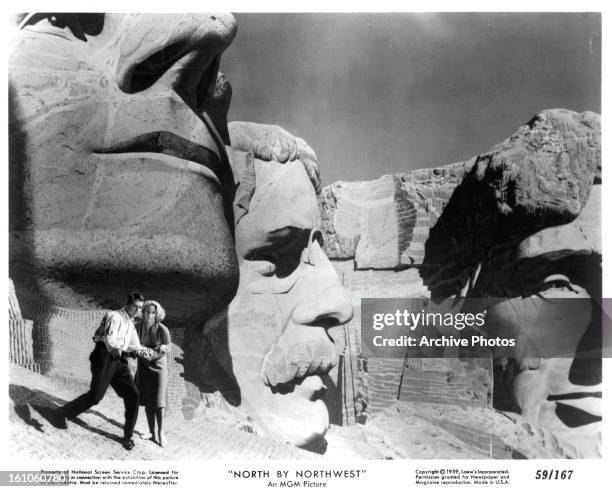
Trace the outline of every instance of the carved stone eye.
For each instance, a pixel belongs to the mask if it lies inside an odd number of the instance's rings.
[[[556,275],[551,275],[546,278],[540,288],[540,291],[543,291],[553,289],[559,290],[564,289],[573,291],[572,285],[569,279],[565,275],[559,274],[554,274]]]
[[[22,22],[21,27],[36,25],[43,22],[47,22],[51,26],[60,29],[67,29],[72,33],[74,37],[82,41],[87,42],[87,36],[96,36],[100,34],[104,26],[104,13],[34,13],[26,16]]]
[[[250,261],[259,262],[264,262],[274,264],[276,264],[279,258],[278,251],[271,249],[263,249],[255,252],[248,256],[246,259]]]

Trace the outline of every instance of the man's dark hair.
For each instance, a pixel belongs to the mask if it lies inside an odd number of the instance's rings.
[[[144,298],[140,293],[136,292],[132,292],[127,296],[127,300],[126,305],[131,305],[138,301],[144,302]]]

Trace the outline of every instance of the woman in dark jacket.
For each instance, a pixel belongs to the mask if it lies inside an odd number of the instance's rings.
[[[157,301],[147,300],[143,306],[143,319],[136,327],[141,345],[147,348],[138,359],[138,364],[135,381],[140,393],[140,405],[144,405],[150,436],[146,437],[155,441],[155,420],[157,420],[158,442],[161,447],[165,447],[166,441],[163,425],[164,410],[166,406],[166,397],[168,382],[168,354],[170,347],[170,336],[168,328],[161,323],[165,317],[165,310]]]

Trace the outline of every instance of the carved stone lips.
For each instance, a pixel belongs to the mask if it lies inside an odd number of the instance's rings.
[[[314,401],[322,398],[327,390],[327,386],[323,382],[322,377],[324,374],[311,374],[305,377],[297,377],[285,383],[279,383],[269,388],[274,394],[278,393],[284,395],[289,394],[293,394],[297,396],[302,395],[312,401]]]
[[[211,177],[210,173],[205,170],[212,171],[213,176],[224,189],[231,188],[233,181],[230,168],[228,163],[223,163],[212,150],[167,131],[160,131],[145,134],[99,150],[95,153],[102,154],[125,154],[152,153],[168,155],[186,162],[182,167],[194,172]]]
[[[602,391],[590,391],[592,392],[585,391],[580,392],[575,392],[571,393],[561,394],[548,395],[547,400],[550,401],[571,400],[575,400],[588,397],[602,398]]]
[[[309,376],[325,376],[337,362],[337,355],[334,344],[330,341],[323,328],[298,326],[290,324],[277,341],[270,349],[264,358],[261,369],[261,374],[264,384],[279,392],[289,392],[307,380]],[[321,387],[316,387],[313,391],[319,391]]]

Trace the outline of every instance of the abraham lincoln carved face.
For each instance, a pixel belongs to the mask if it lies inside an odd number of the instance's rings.
[[[514,260],[511,275],[502,269],[495,283],[498,295],[505,294],[505,300],[490,307],[487,314],[487,328],[492,336],[509,336],[517,338],[517,346],[512,357],[516,362],[516,373],[506,390],[513,398],[522,419],[553,432],[563,444],[572,446],[575,457],[601,457],[602,340],[601,289],[601,186],[594,184],[588,202],[577,219],[569,224],[542,230],[522,241],[513,253]]]
[[[228,303],[237,287],[238,268],[230,229],[232,176],[221,135],[227,135],[226,123],[210,108],[220,103],[214,89],[220,56],[236,35],[236,21],[230,14],[151,15],[147,14],[34,14],[25,18],[12,43],[10,58],[10,273],[22,298],[30,297],[73,308],[90,308],[114,304],[127,289],[143,289],[149,297],[163,299],[168,308],[170,323],[198,324]]]

